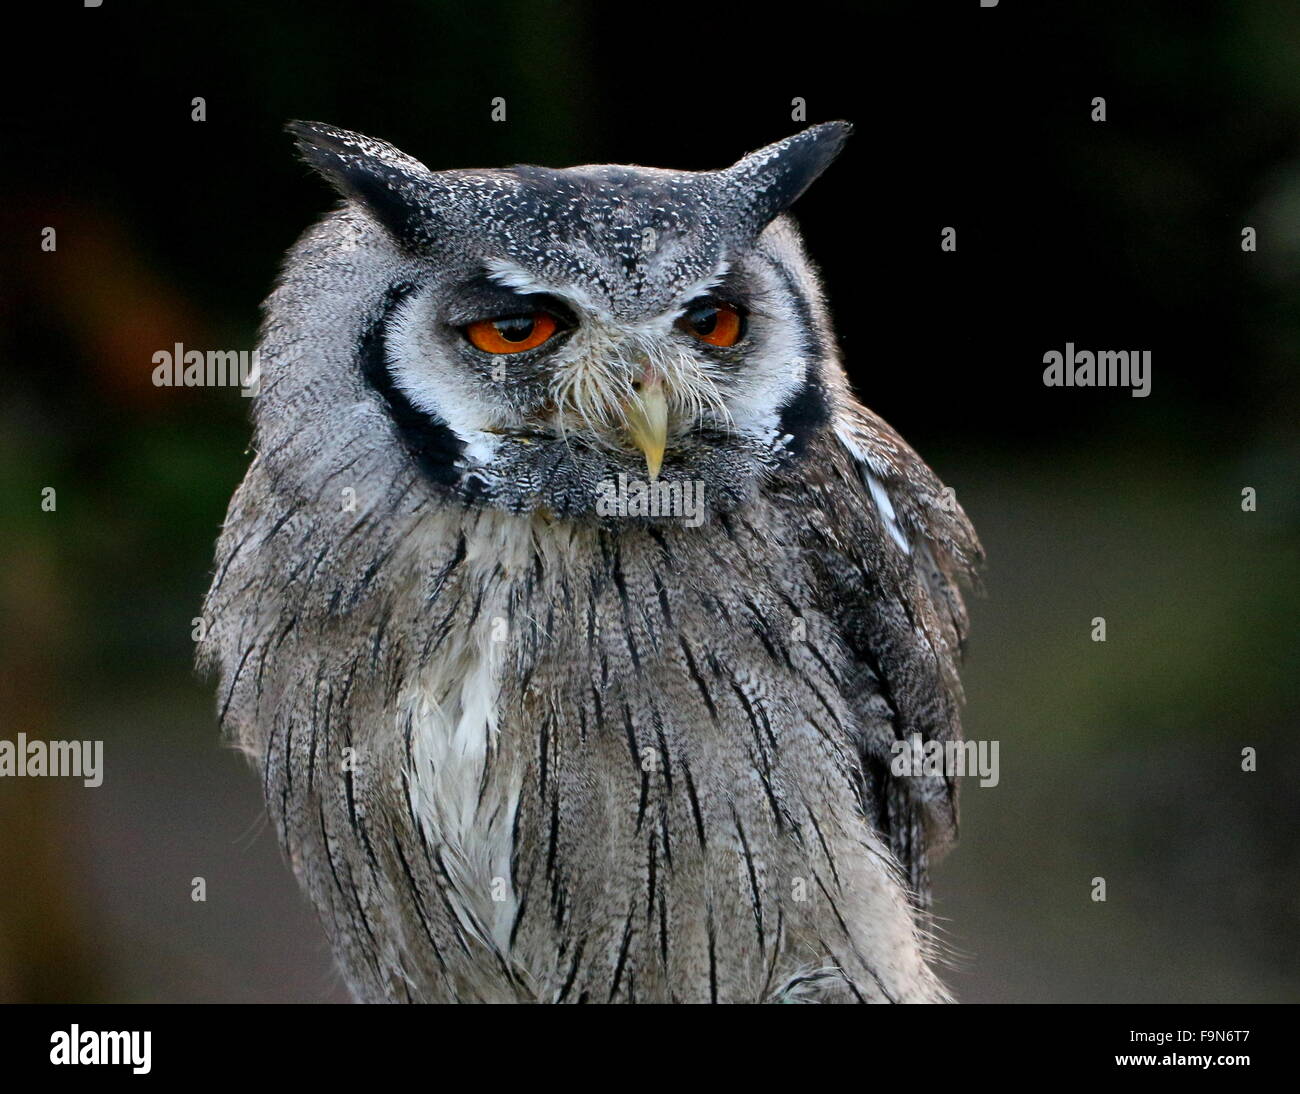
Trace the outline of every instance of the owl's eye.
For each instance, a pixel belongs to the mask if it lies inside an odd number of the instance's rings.
[[[745,333],[745,321],[743,313],[736,307],[719,301],[709,300],[692,305],[677,322],[677,326],[699,340],[711,345],[725,348],[736,345]]]
[[[557,319],[544,312],[537,312],[530,315],[502,317],[477,321],[464,328],[465,337],[476,349],[493,354],[509,354],[522,352],[540,346],[552,337],[558,328]]]

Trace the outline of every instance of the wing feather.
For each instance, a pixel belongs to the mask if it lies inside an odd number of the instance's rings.
[[[817,579],[821,610],[836,624],[850,665],[846,691],[856,711],[863,773],[863,806],[898,860],[920,907],[929,906],[928,861],[956,838],[958,813],[956,780],[943,775],[898,776],[891,771],[896,742],[960,741],[962,691],[957,669],[969,625],[961,585],[974,582],[984,554],[969,520],[953,495],[895,431],[871,412],[852,402],[837,415],[834,436],[804,544]]]

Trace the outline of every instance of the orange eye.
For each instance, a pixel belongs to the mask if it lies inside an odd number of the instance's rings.
[[[741,339],[745,331],[745,321],[740,311],[731,305],[715,301],[706,301],[691,307],[677,322],[678,327],[705,343],[724,348],[736,345]]]
[[[555,334],[558,324],[552,316],[542,311],[531,315],[482,320],[471,324],[464,329],[464,333],[471,344],[481,351],[494,354],[509,354],[522,352],[540,346]]]

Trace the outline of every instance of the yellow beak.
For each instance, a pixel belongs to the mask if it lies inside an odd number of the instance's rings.
[[[624,416],[628,435],[645,456],[648,475],[651,481],[656,479],[661,467],[667,440],[667,404],[662,383],[658,377],[644,381],[635,395],[624,404]]]

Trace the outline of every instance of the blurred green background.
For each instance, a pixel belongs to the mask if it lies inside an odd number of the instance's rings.
[[[334,199],[292,156],[281,126],[293,116],[323,120],[385,137],[435,168],[514,163],[636,162],[683,168],[716,167],[799,128],[793,100],[805,100],[808,123],[844,116],[858,125],[848,152],[795,209],[826,280],[856,388],[957,488],[990,556],[966,671],[968,736],[1000,741],[1001,785],[964,787],[962,843],[936,871],[936,907],[955,958],[947,979],[965,1001],[1272,1001],[1300,999],[1300,699],[1300,378],[1300,8],[1271,2],[1055,3],[809,6],[782,12],[534,2],[130,5],[108,0],[99,9],[49,7],[26,55],[6,72],[0,223],[5,259],[0,295],[0,735],[105,740],[105,781],[0,779],[0,1001],[341,1001],[322,934],[281,859],[245,761],[219,746],[211,685],[193,677],[191,634],[225,505],[247,462],[247,403],[233,390],[154,388],[151,354],[172,347],[248,349],[282,252]],[[1042,353],[1065,345],[1153,350],[1153,394],[1043,388]],[[940,253],[939,231],[957,227],[957,253]],[[1258,229],[1258,252],[1241,252],[1242,227]],[[1258,512],[1240,510],[1242,487],[1258,490]],[[206,878],[207,902],[190,901],[191,878]],[[1090,641],[1093,617],[1107,618],[1107,642]],[[1258,749],[1258,772],[1240,770],[1245,746]],[[1107,122],[1088,117],[1096,95],[1107,98]],[[506,98],[506,122],[490,121],[493,97]],[[1107,902],[1089,899],[1096,876],[1107,878]],[[206,98],[207,121],[191,121],[193,97]],[[45,226],[57,228],[57,251],[40,249]],[[57,489],[57,511],[41,511],[43,488]]]

